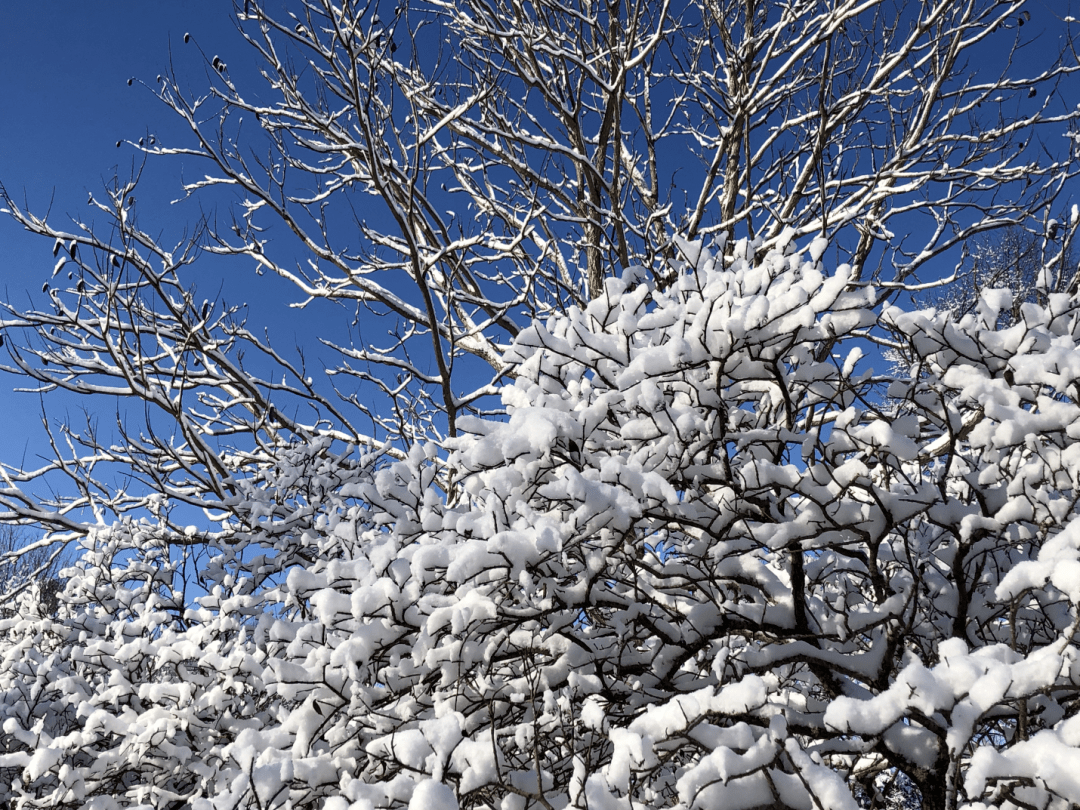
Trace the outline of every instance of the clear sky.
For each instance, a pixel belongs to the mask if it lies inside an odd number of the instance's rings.
[[[0,180],[16,200],[26,197],[32,211],[41,212],[50,206],[57,223],[85,211],[87,191],[98,192],[117,170],[125,176],[139,156],[128,145],[118,149],[115,142],[152,133],[171,143],[180,137],[173,114],[140,81],[151,86],[173,58],[183,85],[196,92],[206,86],[198,51],[183,44],[184,33],[190,33],[206,55],[221,53],[235,73],[249,53],[232,24],[232,4],[226,0],[46,0],[34,3],[6,2],[0,33]],[[22,232],[9,220],[0,216],[0,296],[24,304],[32,294],[41,302],[40,286],[52,269],[51,246]],[[17,462],[26,448],[41,447],[40,405],[34,398],[10,392],[19,381],[0,374],[0,409],[5,423],[0,433],[0,460]],[[176,195],[181,167],[174,161],[150,161],[148,181],[139,188],[160,191],[162,206],[155,206],[155,215],[171,215],[164,203]],[[1055,17],[1068,13],[1069,2],[1034,0],[1029,31],[1054,35]],[[50,411],[58,416],[79,403],[61,397],[50,400]],[[173,219],[182,220],[182,210]]]
[[[88,191],[99,192],[117,170],[125,177],[138,157],[131,147],[116,148],[119,139],[135,139],[147,132],[165,133],[176,125],[170,113],[145,86],[126,84],[132,76],[151,85],[174,54],[194,88],[202,87],[194,53],[182,53],[184,32],[190,32],[206,51],[243,52],[244,47],[231,22],[231,4],[225,0],[47,0],[42,3],[6,3],[0,33],[0,180],[15,200],[27,200],[32,211],[51,209],[57,225],[68,223],[70,215],[84,215]],[[23,304],[32,293],[41,304],[40,285],[52,270],[49,244],[22,231],[6,217],[0,217],[0,294],[6,300]],[[0,460],[17,462],[25,449],[41,445],[40,404],[34,397],[11,393],[19,381],[8,375],[0,376],[0,409],[4,422],[0,435]],[[51,412],[79,406],[69,399],[59,408],[50,400]],[[176,193],[175,178],[167,190]]]

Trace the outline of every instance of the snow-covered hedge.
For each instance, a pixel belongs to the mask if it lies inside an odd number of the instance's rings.
[[[72,572],[58,614],[43,619],[30,606],[0,623],[0,793],[16,807],[250,809],[639,808],[847,808],[892,806],[1065,808],[1080,795],[1080,674],[1074,637],[1080,622],[1080,298],[1051,295],[1045,306],[1025,305],[1015,326],[996,328],[1009,294],[988,292],[977,313],[956,322],[949,312],[905,311],[843,267],[823,269],[821,241],[757,255],[747,242],[715,255],[696,243],[679,246],[688,261],[662,291],[638,270],[610,280],[590,306],[530,327],[511,348],[517,378],[503,390],[507,419],[467,421],[448,448],[414,447],[404,459],[356,458],[327,443],[267,460],[263,478],[233,482],[247,523],[223,527],[220,546],[182,558],[147,520],[99,528]],[[185,565],[197,565],[206,596],[192,598],[176,590]],[[910,367],[887,375],[886,349]]]

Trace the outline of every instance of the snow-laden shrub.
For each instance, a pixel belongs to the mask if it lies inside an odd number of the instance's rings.
[[[988,292],[978,311],[956,322],[949,312],[904,311],[842,266],[825,273],[819,241],[757,256],[749,243],[717,255],[691,243],[669,289],[658,289],[638,270],[608,281],[596,301],[524,331],[511,350],[517,377],[503,391],[506,420],[470,420],[444,452],[417,446],[398,459],[351,461],[326,444],[271,461],[263,478],[236,484],[233,505],[251,516],[241,529],[229,521],[200,571],[208,595],[192,599],[172,590],[185,558],[148,523],[103,527],[72,574],[57,617],[20,616],[3,622],[0,694],[5,795],[18,807],[119,808],[455,808],[858,808],[919,802],[925,808],[1065,807],[1080,794],[1080,728],[1075,634],[1080,622],[1080,298],[1054,295],[1004,330],[997,327],[1008,294]],[[883,348],[908,358],[911,372],[896,379],[873,373]]]

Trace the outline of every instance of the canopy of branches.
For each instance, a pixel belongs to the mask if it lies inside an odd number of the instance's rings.
[[[1020,49],[1038,19],[1019,2],[932,0],[924,3],[704,0],[700,3],[406,0],[396,5],[248,0],[235,13],[258,64],[202,53],[193,39],[177,57],[205,64],[207,89],[186,93],[176,65],[151,87],[189,129],[186,143],[131,142],[151,159],[202,166],[183,192],[219,208],[171,243],[136,199],[137,179],[117,179],[70,228],[24,209],[0,186],[6,212],[54,247],[42,307],[4,304],[5,367],[35,388],[120,404],[113,434],[69,423],[52,431],[51,457],[38,468],[3,468],[0,521],[44,528],[45,540],[75,551],[54,609],[23,597],[0,622],[0,798],[19,808],[217,810],[420,808],[717,808],[1068,808],[1080,791],[1080,662],[1080,301],[1069,257],[1078,217],[1055,207],[1076,169],[1076,111],[1057,92],[1078,68],[1073,53],[1017,76]],[[209,253],[288,281],[311,313],[311,343],[285,349],[273,341],[273,316],[198,295],[192,278]],[[981,262],[962,307],[922,308],[909,302],[971,263]],[[1018,259],[988,260],[985,234],[1007,226]],[[329,316],[385,332],[385,340],[341,339]]]

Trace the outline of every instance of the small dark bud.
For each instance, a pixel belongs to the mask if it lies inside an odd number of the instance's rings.
[[[132,77],[131,79],[130,77],[127,81],[127,85],[132,87],[133,81]]]
[[[69,247],[69,252],[70,258],[74,260],[76,258],[77,248],[77,243],[73,240]]]
[[[156,81],[157,83],[161,83],[162,79],[162,77],[160,74],[156,76]]]
[[[133,206],[135,202],[135,198],[133,196],[129,196],[127,199],[127,206],[129,207]]]
[[[0,347],[3,347],[4,343],[4,338],[2,334],[0,334]]]
[[[47,293],[49,288],[48,282],[45,282],[42,287],[42,291],[43,293]]]
[[[114,255],[115,256],[111,256],[110,261],[113,267],[119,267],[120,263],[117,257]]]
[[[85,289],[85,284],[83,279],[80,279],[77,283],[76,288],[78,292],[82,293]]]
[[[57,239],[54,244],[52,254],[54,258],[58,255],[61,245],[61,240]]]
[[[392,40],[390,44],[390,51],[391,53],[395,53],[398,47],[395,41]]]
[[[1037,90],[1035,87],[1031,87],[1028,92],[1028,98],[1032,98],[1036,96],[1037,94]]]
[[[184,43],[186,44],[190,42],[190,33],[185,33],[183,39]]]
[[[122,143],[123,142],[118,140],[116,143],[116,147],[118,148],[121,147]]]
[[[144,145],[144,139],[142,138],[140,138],[138,142],[139,145],[142,146]]]

